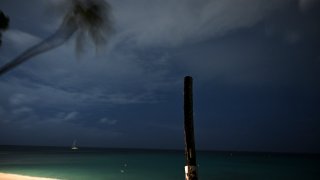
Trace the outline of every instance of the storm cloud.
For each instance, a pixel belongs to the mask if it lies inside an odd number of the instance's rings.
[[[319,152],[320,148],[317,142],[319,138],[319,79],[320,55],[318,49],[320,40],[318,20],[319,14],[318,2],[311,0],[203,0],[199,1],[187,0],[135,0],[110,0],[113,12],[115,31],[108,44],[100,54],[96,54],[93,45],[88,43],[85,52],[78,58],[75,54],[74,48],[75,42],[70,41],[52,51],[41,54],[0,79],[0,144],[30,144],[34,138],[30,131],[37,136],[33,144],[58,145],[69,145],[73,139],[77,139],[80,145],[96,146],[104,142],[103,146],[162,148],[183,148],[182,107],[182,80],[185,75],[193,75],[195,82],[195,124],[198,147],[202,149],[227,150],[240,150],[308,152]],[[30,0],[32,5],[25,0],[14,5],[13,0],[2,0],[0,4],[3,11],[10,16],[12,26],[3,35],[3,45],[0,49],[0,65],[13,58],[29,45],[35,44],[54,32],[62,20],[60,15],[47,12],[56,1],[48,1]],[[49,131],[48,141],[40,136]]]

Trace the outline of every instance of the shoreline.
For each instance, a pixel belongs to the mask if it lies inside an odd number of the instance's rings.
[[[0,171],[0,179],[3,180],[19,180],[17,179],[22,180],[59,180],[57,179],[51,178],[39,177],[29,176],[16,174],[6,173],[1,173]]]

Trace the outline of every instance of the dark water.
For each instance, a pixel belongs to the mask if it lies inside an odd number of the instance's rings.
[[[82,148],[74,152],[68,148],[54,147],[42,147],[0,146],[0,172],[14,173],[26,175],[47,177],[74,180],[157,180],[164,179],[173,180],[184,179],[184,151],[147,150],[119,149],[104,149]],[[258,153],[200,152],[197,155],[199,166],[199,180],[283,180],[287,179],[294,180],[320,180],[320,159],[319,155],[299,155]]]

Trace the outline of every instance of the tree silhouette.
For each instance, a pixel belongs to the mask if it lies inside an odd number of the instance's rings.
[[[61,45],[69,39],[73,34],[77,33],[76,44],[76,48],[78,51],[82,51],[84,40],[86,37],[90,37],[95,45],[98,47],[106,43],[107,40],[112,31],[112,24],[110,16],[111,7],[106,1],[102,0],[69,0],[64,3],[71,3],[67,4],[69,8],[63,19],[62,23],[55,33],[46,39],[39,43],[31,47],[15,58],[0,68],[0,76],[7,72],[11,70],[20,64],[28,60],[32,57],[57,47]]]
[[[7,28],[8,30],[9,24],[9,17],[7,16],[0,10],[0,47],[2,44],[2,32],[6,30]]]

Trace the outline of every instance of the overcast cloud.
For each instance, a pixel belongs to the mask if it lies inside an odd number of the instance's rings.
[[[286,123],[293,123],[291,133],[298,135],[298,117],[306,120],[304,128],[308,130],[310,124],[317,124],[316,119],[320,116],[314,110],[317,106],[317,93],[320,88],[319,81],[320,55],[317,50],[319,43],[319,28],[315,19],[318,2],[314,0],[132,0],[111,0],[115,31],[104,50],[96,54],[94,47],[89,42],[84,53],[78,56],[75,52],[73,37],[66,44],[36,57],[0,78],[0,143],[19,142],[19,138],[26,143],[31,142],[32,135],[24,136],[32,130],[36,134],[50,132],[49,139],[57,144],[67,144],[79,134],[78,141],[91,146],[103,141],[120,146],[139,144],[145,146],[159,147],[167,143],[176,148],[183,144],[176,140],[182,138],[181,111],[182,78],[186,75],[194,76],[196,84],[196,102],[199,108],[196,113],[199,118],[199,138],[216,138],[216,145],[202,139],[200,147],[215,149],[237,146],[226,142],[234,137],[229,133],[232,129],[239,141],[255,144],[272,136],[261,124],[265,124],[272,128],[284,129]],[[16,5],[14,0],[1,0],[0,7],[10,18],[10,29],[3,33],[3,44],[0,50],[0,66],[15,57],[21,52],[52,34],[61,22],[64,11],[61,5],[62,0],[43,1],[39,0],[21,1]],[[302,138],[299,148],[312,146],[320,131],[312,131],[312,140],[306,141]],[[271,141],[259,147],[272,147],[273,143],[284,144],[279,150],[286,149],[285,143]],[[35,142],[42,143],[46,141],[38,137]],[[66,137],[65,141],[59,143],[56,139]],[[283,114],[288,111],[293,113],[285,118]],[[19,135],[13,134],[15,130],[21,131]],[[301,114],[295,108],[302,107]],[[284,110],[277,110],[280,105]],[[293,96],[286,100],[288,94]],[[283,140],[286,136],[282,136],[279,141]]]
[[[178,0],[164,1],[158,0],[150,1],[144,0],[132,1],[128,0],[124,2],[111,1],[114,8],[115,21],[118,25],[120,41],[126,40],[140,46],[177,46],[186,43],[198,42],[206,39],[223,35],[233,30],[241,28],[251,27],[266,17],[271,13],[280,9],[291,0],[271,0],[267,1],[263,0],[203,0],[199,1],[187,0]]]

